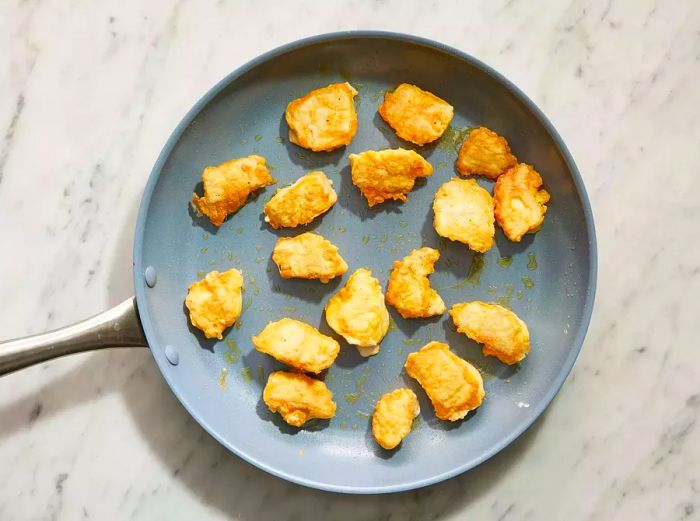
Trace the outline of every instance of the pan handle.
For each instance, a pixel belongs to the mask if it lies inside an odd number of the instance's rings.
[[[65,355],[103,348],[124,347],[148,347],[138,316],[135,298],[132,297],[111,309],[76,324],[42,334],[0,342],[0,376],[32,365]]]

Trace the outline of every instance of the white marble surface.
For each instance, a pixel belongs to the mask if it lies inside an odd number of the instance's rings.
[[[231,456],[197,426],[169,392],[147,350],[115,351],[74,356],[0,378],[0,519],[231,519],[250,520],[313,519],[478,519],[521,520],[700,519],[700,366],[697,347],[700,325],[700,3],[645,0],[528,2],[523,0],[483,2],[281,2],[263,7],[256,2],[9,0],[0,5],[0,292],[5,303],[0,318],[0,339],[29,334],[64,325],[111,306],[131,294],[130,241],[140,194],[160,147],[190,104],[229,71],[265,50],[301,37],[335,30],[373,28],[407,32],[438,39],[473,54],[507,75],[541,106],[561,132],[578,163],[592,199],[597,225],[600,255],[599,289],[593,320],[583,352],[558,398],[540,421],[516,443],[488,463],[463,476],[418,492],[378,497],[351,497],[318,492],[282,482]]]

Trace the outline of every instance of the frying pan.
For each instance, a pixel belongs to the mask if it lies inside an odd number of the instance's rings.
[[[242,458],[279,477],[318,489],[354,493],[379,493],[414,489],[449,478],[485,461],[515,439],[543,412],[566,378],[581,347],[592,310],[596,278],[595,232],[589,202],[576,166],[556,131],[534,104],[508,80],[474,58],[439,43],[407,35],[377,32],[348,32],[308,38],[270,51],[227,76],[194,105],[169,138],[150,175],[139,210],[133,253],[135,298],[75,326],[0,345],[0,370],[5,373],[61,355],[98,348],[148,345],[168,385],[193,417],[216,439]],[[344,342],[337,362],[323,376],[339,407],[331,421],[314,421],[301,430],[288,427],[260,401],[267,374],[283,366],[253,349],[250,340],[268,321],[288,316],[305,321],[332,335],[323,318],[323,305],[355,269],[367,266],[385,285],[391,264],[422,244],[440,249],[441,256],[431,281],[448,305],[469,300],[497,301],[512,308],[529,325],[533,351],[518,365],[510,368],[482,355],[480,347],[455,331],[448,315],[426,320],[404,320],[391,309],[392,326],[377,356],[365,359]],[[495,247],[484,256],[476,256],[463,245],[440,239],[433,231],[431,201],[439,185],[453,177],[456,152],[465,128],[484,125],[506,136],[520,161],[536,165],[552,197],[542,230],[514,244],[497,231]],[[430,340],[444,341],[483,372],[487,397],[479,409],[457,423],[438,421],[424,393],[402,371],[405,358]],[[350,145],[332,153],[312,153],[289,143],[283,115],[286,103],[316,87],[347,80],[358,90],[359,131]],[[279,184],[263,191],[217,230],[190,209],[192,192],[199,189],[203,167],[254,153],[265,156]],[[370,209],[350,181],[347,154],[398,146],[419,150],[436,169],[432,176],[419,182],[406,203],[389,202]],[[451,128],[438,143],[418,148],[400,140],[375,112],[384,92],[402,82],[411,82],[437,94],[456,107]],[[227,331],[224,341],[209,341],[190,327],[183,304],[188,285],[210,270],[239,267],[245,275],[244,311],[237,325]],[[323,170],[334,182],[339,198],[332,211],[303,228],[274,231],[261,219],[261,208],[276,189],[315,169]],[[281,279],[269,257],[276,239],[312,229],[336,243],[351,269],[345,276],[327,283]],[[412,387],[420,398],[421,412],[410,434],[394,452],[380,449],[371,438],[370,416],[378,396],[400,386]],[[479,183],[491,191],[493,183],[480,178]]]

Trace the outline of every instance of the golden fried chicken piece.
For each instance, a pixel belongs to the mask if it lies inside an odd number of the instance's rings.
[[[510,169],[497,179],[494,189],[495,218],[507,237],[512,241],[519,242],[524,234],[536,232],[542,225],[547,208],[546,204],[550,199],[550,195],[545,189],[541,188],[543,181],[540,175],[532,166],[521,163]]]
[[[334,295],[327,303],[325,309],[326,321],[335,332],[344,337],[347,342],[356,346],[362,356],[370,356],[378,353],[380,343],[388,331],[389,325],[389,316],[385,303],[381,286],[378,280],[372,276],[371,271],[367,269],[358,269],[350,277],[345,286]]]
[[[227,216],[239,210],[246,202],[251,193],[276,182],[266,167],[264,158],[256,155],[232,160],[216,166],[210,166],[205,168],[202,175],[204,194],[201,198],[193,193],[192,203],[199,212],[208,217],[212,224],[218,227],[222,225]]]
[[[383,119],[392,127],[400,138],[418,145],[423,145],[434,141],[441,137],[449,125],[453,117],[454,109],[450,104],[433,94],[414,85],[402,83],[394,91],[385,93],[384,100],[378,110]]]
[[[242,312],[242,298],[241,293],[243,285],[243,278],[241,272],[235,268],[224,272],[213,271],[208,273],[202,280],[192,283],[189,287],[185,302],[188,309],[192,325],[203,331],[206,338],[213,338],[222,339],[222,332],[236,322]]]
[[[328,211],[337,202],[337,195],[332,186],[332,182],[322,171],[313,171],[303,176],[291,185],[277,190],[275,194],[267,203],[264,208],[265,220],[275,229],[282,227],[294,227],[306,224],[312,221],[320,215]]]
[[[439,251],[428,247],[424,247],[413,251],[401,261],[394,261],[389,278],[386,296],[386,301],[395,307],[403,318],[424,318],[442,314],[446,308],[442,299],[434,289],[430,287],[428,277],[434,270],[434,266],[440,256]]]
[[[410,432],[414,418],[420,413],[418,400],[414,392],[405,388],[400,388],[383,395],[377,403],[372,419],[372,433],[378,444],[385,449],[394,449]]]
[[[471,179],[467,180],[454,178],[440,186],[433,201],[434,218],[434,227],[438,235],[456,241],[464,243],[472,250],[483,253],[489,250],[493,246],[495,232],[494,221],[494,204],[491,195]]]
[[[280,413],[287,424],[300,428],[307,421],[314,418],[329,419],[335,415],[336,405],[333,401],[333,394],[326,386],[324,382],[299,373],[277,371],[270,374],[263,392],[263,399],[270,411]]]
[[[468,412],[480,406],[485,394],[482,378],[478,370],[469,363],[451,352],[448,344],[432,341],[418,351],[408,355],[405,367],[407,374],[411,377],[416,379],[426,392],[434,407],[437,419],[456,421],[464,418]]]
[[[318,279],[325,284],[331,279],[344,274],[348,269],[348,265],[340,255],[337,247],[320,235],[314,233],[306,232],[292,238],[279,238],[273,250],[272,258],[278,267],[281,276],[286,279],[294,278],[311,279]]]
[[[352,181],[360,190],[362,194],[367,200],[370,207],[389,199],[407,201],[406,194],[413,189],[416,178],[431,176],[434,168],[419,154],[413,151],[399,148],[376,151],[367,151],[360,154],[349,154]]]
[[[529,334],[527,326],[516,314],[500,305],[476,301],[456,304],[450,309],[450,314],[459,332],[465,334],[474,341],[483,344],[483,355],[488,356],[494,356],[505,364],[512,365],[524,359],[530,349]]]
[[[285,112],[285,116],[289,129],[289,138],[291,142],[313,151],[330,151],[349,144],[352,140],[357,130],[358,120],[354,104],[354,98],[357,92],[348,82],[329,85],[310,92],[304,96],[289,103]]]
[[[307,372],[318,373],[330,367],[339,353],[340,347],[336,340],[320,333],[317,329],[303,322],[289,318],[284,318],[275,322],[269,322],[265,328],[256,336],[252,336],[252,342],[256,349],[273,357],[279,361],[301,371]]]
[[[482,175],[489,178],[494,179],[516,164],[518,159],[513,155],[506,139],[485,127],[480,127],[471,131],[461,146],[456,163],[456,167],[459,173],[465,176],[470,175]]]

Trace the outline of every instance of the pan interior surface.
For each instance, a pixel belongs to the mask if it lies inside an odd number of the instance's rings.
[[[324,36],[271,52],[228,77],[195,106],[171,137],[155,167],[145,193],[137,227],[134,266],[139,311],[154,357],[173,391],[200,424],[229,449],[254,464],[285,479],[327,490],[360,493],[390,492],[424,486],[465,471],[492,456],[526,429],[550,402],[573,365],[590,318],[595,281],[595,243],[589,206],[578,173],[557,135],[533,105],[497,74],[458,52],[415,38],[377,34]],[[422,245],[437,248],[442,254],[430,281],[448,305],[477,299],[509,305],[529,326],[533,350],[523,362],[511,368],[481,354],[481,347],[455,331],[447,312],[440,318],[404,320],[389,306],[393,324],[376,357],[364,358],[329,329],[323,317],[323,306],[357,268],[369,267],[385,288],[391,264]],[[439,238],[433,228],[432,198],[441,184],[456,176],[454,163],[462,129],[484,125],[506,136],[519,161],[535,165],[552,197],[542,230],[516,244],[506,239],[498,228],[494,248],[478,258],[463,245]],[[267,410],[260,396],[268,374],[284,366],[253,348],[250,338],[270,322],[286,316],[305,321],[341,341],[341,355],[323,377],[338,406],[333,420],[312,422],[302,429],[291,428]],[[461,422],[438,421],[424,392],[402,370],[407,355],[431,340],[442,341],[482,371],[486,393],[483,405]],[[314,153],[290,144],[284,114],[287,103],[314,88],[348,80],[357,90],[358,131],[350,146],[330,153]],[[192,191],[200,193],[202,168],[251,154],[264,155],[277,180],[217,229],[191,209]],[[388,202],[370,209],[350,178],[348,154],[395,147],[416,149],[434,166],[434,175],[418,182],[405,203]],[[376,112],[385,91],[403,82],[415,84],[449,101],[456,110],[450,129],[437,144],[416,147],[398,138]],[[238,324],[226,331],[223,341],[207,340],[190,326],[183,302],[189,285],[211,270],[223,270],[238,267],[245,276],[244,310]],[[333,182],[339,197],[334,209],[312,223],[296,229],[272,230],[262,219],[262,206],[276,190],[311,170],[323,170]],[[270,257],[276,239],[306,231],[319,233],[337,245],[351,270],[325,285],[317,281],[283,280]],[[418,395],[422,412],[398,450],[384,451],[371,436],[372,406],[383,393],[408,386]],[[157,284],[147,287],[142,274],[149,265],[157,272]],[[178,353],[178,364],[169,363],[165,348]],[[478,183],[492,192],[494,182],[479,178]]]

